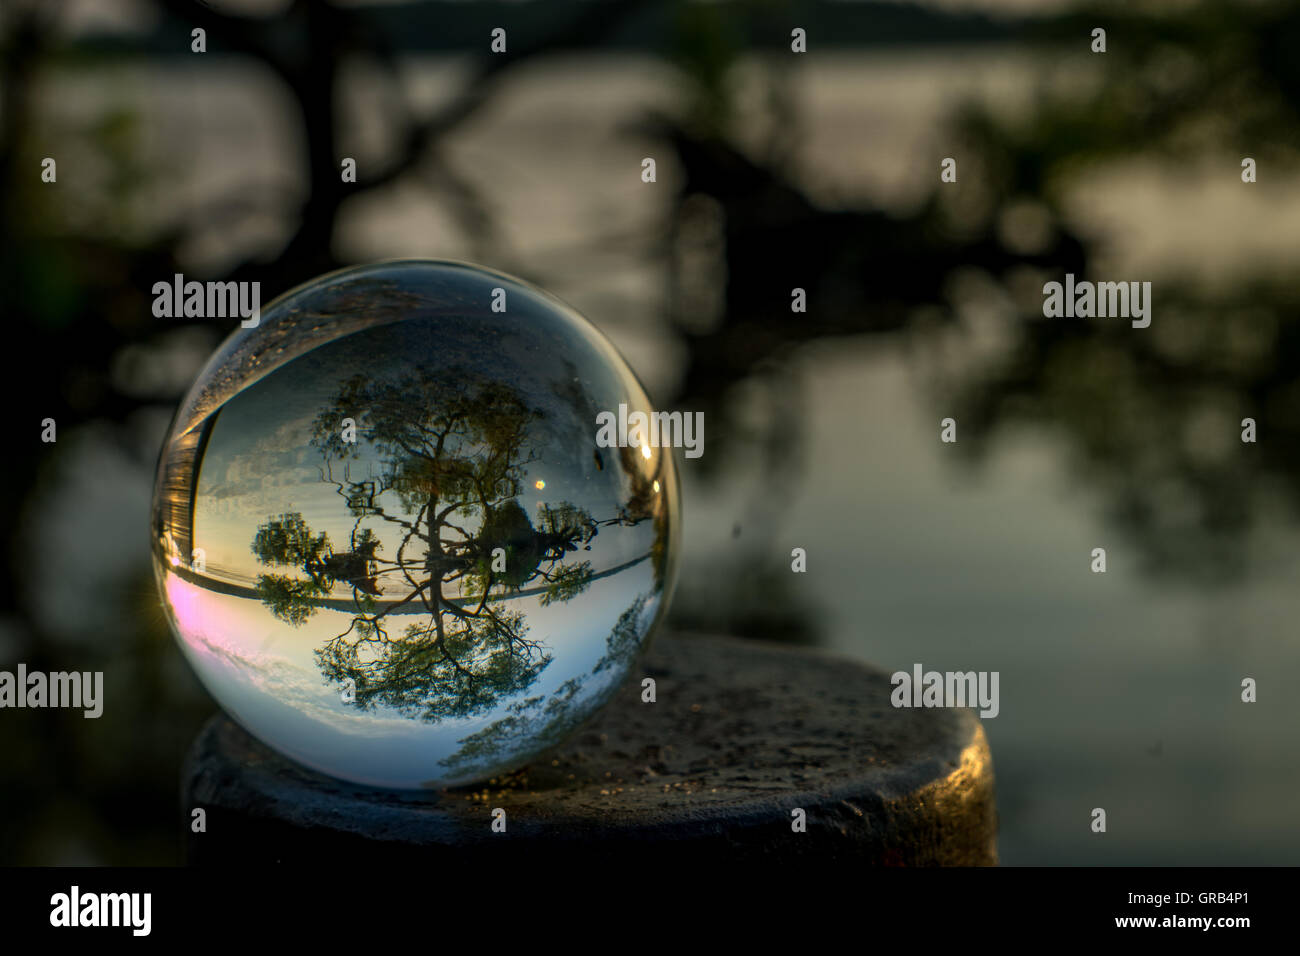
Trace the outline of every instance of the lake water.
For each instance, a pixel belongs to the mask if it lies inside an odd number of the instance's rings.
[[[764,535],[735,534],[759,488],[743,462],[707,482],[684,462],[685,539],[679,601],[698,604],[761,545],[779,565],[795,546],[808,550],[808,573],[797,580],[798,594],[817,611],[828,648],[890,669],[997,670],[1001,675],[1001,713],[986,723],[998,781],[1002,861],[1007,864],[1295,864],[1300,857],[1294,795],[1300,787],[1300,699],[1286,683],[1300,666],[1296,531],[1282,526],[1266,531],[1267,569],[1238,589],[1210,592],[1157,584],[1141,575],[1132,545],[1103,520],[1098,492],[1072,474],[1058,435],[1027,430],[1003,441],[982,469],[961,468],[938,438],[940,417],[960,413],[934,406],[897,343],[847,341],[808,346],[794,359],[809,390],[806,474]],[[647,253],[675,171],[662,163],[658,190],[639,182],[640,160],[656,147],[620,131],[649,107],[675,104],[678,80],[660,63],[596,57],[528,66],[503,98],[469,123],[448,146],[449,161],[479,187],[500,230],[490,250],[462,232],[437,193],[406,183],[346,207],[338,252],[357,261],[393,256],[494,257],[491,265],[530,276],[576,306],[615,341],[654,394],[671,390],[681,353],[662,326],[664,275]],[[154,68],[59,79],[47,92],[52,115],[73,126],[112,102],[141,112],[141,146],[158,173],[137,205],[142,228],[183,208],[205,230],[189,249],[195,273],[283,240],[289,218],[265,213],[208,217],[209,204],[266,187],[271,209],[302,189],[294,171],[298,147],[279,87],[234,65],[213,64],[204,72]],[[805,184],[820,200],[903,209],[920,199],[947,150],[941,118],[969,92],[1015,107],[1040,66],[1006,51],[824,57],[800,75],[807,133],[801,156]],[[1124,276],[1156,275],[1170,264],[1230,277],[1236,264],[1280,258],[1300,220],[1264,215],[1296,191],[1283,181],[1244,198],[1229,186],[1212,185],[1213,162],[1169,172],[1138,163],[1081,180],[1076,221],[1109,228]],[[72,468],[52,491],[51,508],[64,510],[47,547],[101,581],[106,563],[81,533],[88,521],[142,532],[111,537],[116,559],[137,539],[142,567],[150,466],[113,459],[113,451],[88,442],[82,461],[101,476],[91,497]],[[407,89],[415,102],[433,103],[460,74],[454,62],[411,63]],[[52,615],[74,619],[85,579],[50,572],[33,583]],[[389,134],[363,107],[373,90],[357,78],[356,156],[364,166]],[[1258,704],[1239,703],[1241,677],[1260,680]],[[1107,547],[1108,573],[1089,573],[1090,549]],[[1089,832],[1093,807],[1107,809],[1108,834]],[[1192,226],[1214,222],[1213,237]]]

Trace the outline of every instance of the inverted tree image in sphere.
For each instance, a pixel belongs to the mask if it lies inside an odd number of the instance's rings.
[[[162,450],[154,495],[151,551],[163,604],[182,651],[209,692],[233,719],[266,744],[308,767],[352,782],[392,788],[442,787],[472,782],[516,769],[560,743],[599,709],[634,667],[665,610],[674,574],[679,495],[671,449],[598,446],[596,419],[600,412],[653,412],[641,385],[610,343],[573,309],[525,282],[467,264],[404,259],[334,272],[292,290],[263,309],[258,326],[239,329],[221,345],[181,404]]]

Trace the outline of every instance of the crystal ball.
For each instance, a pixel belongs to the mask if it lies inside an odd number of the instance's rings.
[[[524,281],[464,263],[403,260],[350,268],[320,277],[278,298],[222,344],[181,403],[161,451],[152,511],[151,550],[163,607],[184,655],[216,702],[255,738],[305,766],[354,783],[400,789],[460,785],[517,769],[554,748],[600,708],[633,669],[666,609],[674,574],[680,494],[670,448],[597,443],[599,413],[652,410],[644,390],[613,346],[574,309]]]

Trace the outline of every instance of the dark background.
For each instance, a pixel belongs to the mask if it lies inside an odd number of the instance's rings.
[[[210,351],[235,325],[153,318],[150,287],[169,277],[260,280],[264,299],[336,266],[395,256],[459,257],[516,273],[569,300],[616,341],[660,405],[706,412],[705,457],[683,463],[687,525],[675,626],[823,646],[889,667],[999,670],[1003,713],[986,724],[998,777],[1004,863],[1295,863],[1300,852],[1293,797],[1300,780],[1300,707],[1286,689],[1298,668],[1295,511],[1300,483],[1300,333],[1295,279],[1300,10],[1287,3],[1136,4],[656,2],[381,3],[16,0],[0,11],[0,280],[11,430],[3,468],[0,666],[105,671],[105,716],[17,709],[0,713],[0,863],[180,863],[179,760],[213,706],[179,656],[156,600],[147,554],[148,496],[168,415]],[[1064,274],[1154,282],[1153,325],[1042,319],[1041,283]],[[1260,680],[1259,704],[1238,702],[1242,677]],[[492,27],[508,29],[508,54],[488,55]],[[1093,806],[1108,808],[1110,833],[1088,832]],[[808,30],[809,54],[789,53],[791,27]],[[940,184],[940,159],[958,158],[958,183]],[[959,421],[955,446],[937,441],[943,416]],[[359,183],[340,183],[342,156],[358,159]],[[794,546],[809,550],[808,574],[789,573]],[[1108,574],[1089,573],[1090,551],[1107,547]],[[1108,53],[1089,53],[1092,27],[1108,29]],[[1258,160],[1259,183],[1240,182],[1241,157]],[[808,314],[789,313],[794,286],[808,290]],[[1238,441],[1244,416],[1258,420],[1258,444]],[[190,53],[192,27],[208,29],[208,53]],[[658,183],[639,181],[643,156],[657,158]],[[58,159],[58,183],[40,182],[44,156]],[[37,440],[45,417],[58,421],[57,444]]]

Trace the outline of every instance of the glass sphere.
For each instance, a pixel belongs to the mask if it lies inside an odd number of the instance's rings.
[[[153,504],[152,555],[164,607],[184,654],[216,701],[252,735],[303,765],[349,781],[393,788],[441,787],[479,780],[518,768],[561,742],[605,702],[634,665],[664,613],[674,574],[679,494],[671,451],[657,447],[601,447],[596,441],[599,412],[652,411],[644,391],[610,343],[573,309],[523,281],[462,263],[404,260],[341,270],[296,288],[264,308],[257,326],[239,329],[220,347],[180,406],[162,451]]]

